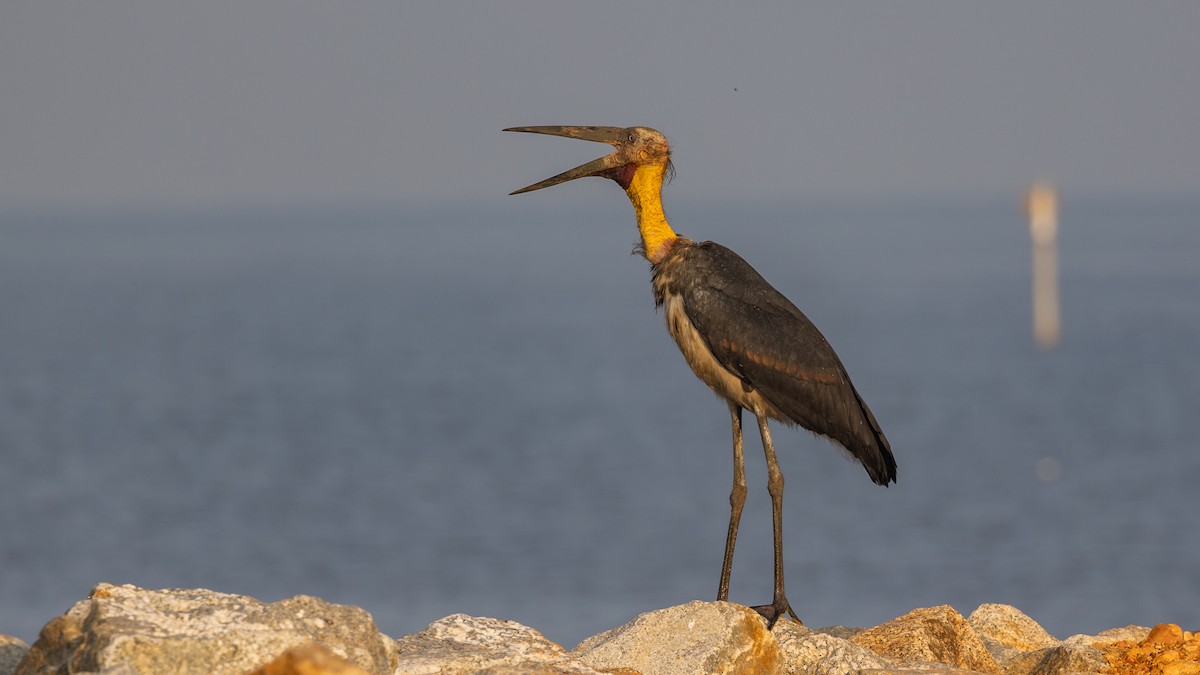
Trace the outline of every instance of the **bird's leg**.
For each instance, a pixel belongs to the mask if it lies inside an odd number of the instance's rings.
[[[768,472],[768,489],[772,503],[774,555],[774,587],[772,604],[753,608],[766,618],[769,630],[784,613],[789,614],[798,621],[800,620],[790,606],[785,594],[782,537],[782,501],[784,486],[784,478],[779,466],[768,427],[767,419],[760,415],[756,415],[765,454]]]
[[[733,485],[730,497],[731,511],[717,601],[726,601],[728,596],[733,556],[742,510],[745,502],[747,490],[744,469],[742,418],[742,407],[730,401],[729,405],[731,414],[733,443],[734,467]]]

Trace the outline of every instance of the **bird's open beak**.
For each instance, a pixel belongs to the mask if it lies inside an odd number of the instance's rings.
[[[504,131],[545,134],[606,143],[612,145],[620,150],[625,136],[625,129],[617,127],[587,126],[531,126],[504,129]],[[509,193],[514,195],[557,185],[580,177],[602,175],[604,171],[615,168],[628,162],[622,157],[620,152],[615,152],[608,155],[576,167],[552,177]]]

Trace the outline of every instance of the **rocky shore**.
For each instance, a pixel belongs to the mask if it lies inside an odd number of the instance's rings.
[[[1200,675],[1200,636],[1171,624],[1148,627],[1131,626],[1058,640],[1013,606],[985,603],[965,618],[949,606],[921,608],[873,628],[832,627],[813,630],[784,619],[771,631],[754,611],[733,603],[699,601],[642,614],[627,624],[588,638],[571,650],[550,641],[534,629],[515,622],[457,614],[440,619],[421,632],[394,639],[379,632],[367,611],[302,595],[270,604],[247,597],[199,589],[154,590],[100,583],[88,597],[45,625],[32,647],[12,637],[0,636],[0,675],[104,673],[126,675],[181,673],[279,675],[371,675],[455,673],[530,673],[625,674],[768,673],[834,675],[853,673],[1001,673],[1007,675],[1060,675],[1082,673]]]

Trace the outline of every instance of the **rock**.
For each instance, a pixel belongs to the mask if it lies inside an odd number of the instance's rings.
[[[1068,673],[1094,673],[1108,670],[1109,666],[1100,647],[1125,640],[1143,638],[1149,631],[1148,627],[1128,626],[1123,628],[1112,629],[1096,635],[1074,635],[1055,645],[1038,650],[1022,653],[1010,659],[1003,660],[1002,669],[1006,675],[1064,675]]]
[[[1151,629],[1143,626],[1129,625],[1124,627],[1109,629],[1095,635],[1076,634],[1067,638],[1062,642],[1074,644],[1078,643],[1099,646],[1125,640],[1137,642],[1147,637]]]
[[[1016,608],[1009,605],[988,603],[981,605],[966,619],[979,636],[1021,652],[1033,651],[1055,646],[1060,642],[1042,628],[1039,624]]]
[[[1081,673],[1200,675],[1200,637],[1173,624],[1123,627],[1094,635],[1074,635],[1060,642],[1011,605],[983,604],[965,619],[949,606],[918,609],[871,629],[836,627],[814,631],[784,618],[769,632],[765,621],[750,608],[726,602],[695,602],[642,614],[624,626],[593,636],[569,651],[520,623],[456,614],[435,622],[422,631],[395,641],[379,633],[367,611],[302,595],[268,605],[248,597],[197,589],[154,590],[99,584],[86,599],[46,624],[32,648],[15,638],[0,635],[0,675],[188,673],[270,675],[372,675],[449,673],[621,675],[695,673],[859,674],[864,675],[1002,673],[1006,675],[1077,675]]]
[[[1051,647],[1023,653],[1002,663],[1002,670],[1007,675],[1062,675],[1077,673],[1111,672],[1112,657],[1109,653],[1124,655],[1122,651],[1148,635],[1150,629],[1137,626],[1112,629],[1096,635],[1074,635]]]
[[[316,644],[289,649],[277,658],[249,675],[368,675],[367,672],[350,662],[338,656],[329,650]]]
[[[1165,675],[1200,675],[1200,641],[1194,633],[1182,630],[1176,624],[1161,624],[1156,626],[1140,641],[1130,639],[1117,641],[1099,646],[1112,674],[1119,675],[1132,675],[1140,673],[1161,673]]]
[[[1182,630],[1178,625],[1172,624],[1160,624],[1152,628],[1143,642],[1150,643],[1168,645],[1173,645],[1184,641],[1184,634]]]
[[[0,675],[11,675],[15,670],[18,664],[29,650],[29,646],[20,639],[6,635],[0,635]]]
[[[75,604],[67,613],[49,622],[17,668],[16,675],[37,675],[64,672],[119,672],[125,674],[192,673],[241,674],[263,666],[289,648],[318,643],[370,673],[381,675],[393,673],[392,642],[377,630],[369,614],[361,608],[331,604],[317,598],[300,596],[267,605],[253,598],[198,589],[147,590],[132,586],[99,585],[94,588],[88,599]]]
[[[918,662],[914,661],[903,665],[894,665],[883,668],[866,668],[861,670],[847,671],[854,675],[984,675],[977,671],[960,669],[936,662],[928,661]]]
[[[942,605],[937,607],[917,609],[881,625],[865,630],[851,638],[851,642],[867,648],[902,665],[917,665],[928,662],[934,662],[957,668],[988,673],[1000,673],[999,667],[967,620],[950,606]]]
[[[791,623],[785,625],[781,623],[775,627],[774,632],[780,647],[784,663],[783,673],[791,675],[842,675],[868,669],[887,669],[895,665],[872,651],[856,644],[845,638],[821,632],[808,631]]]
[[[834,625],[820,628],[813,629],[813,632],[825,634],[848,640],[865,629],[861,627],[850,627],[839,625]]]
[[[774,636],[766,628],[766,621],[752,609],[730,602],[694,602],[642,614],[623,626],[589,638],[574,650],[586,664],[598,670],[630,669],[648,675],[743,673],[779,673],[782,667],[780,648]]]
[[[981,636],[981,640],[987,650],[997,664],[1001,671],[1007,673],[1005,664],[1025,653],[1015,648],[1007,646],[993,639],[987,637]]]
[[[516,622],[456,614],[436,621],[420,632],[403,637],[396,642],[397,664],[395,672],[399,674],[445,674],[487,672],[492,674],[505,673],[577,673],[581,675],[598,675],[596,671],[559,645],[547,639],[539,632]]]
[[[1013,606],[1000,604],[982,604],[967,618],[968,622],[980,637],[984,645],[1003,672],[1012,674],[1029,672],[1047,656],[1048,650],[1035,657],[1022,657],[1027,653],[1045,650],[1058,646],[1059,642],[1032,619]]]
[[[1068,645],[1064,643],[1056,646],[1023,653],[1002,663],[1002,672],[1008,675],[1065,675],[1069,673],[1098,673],[1106,669],[1107,665],[1099,650],[1089,645],[1079,644]]]

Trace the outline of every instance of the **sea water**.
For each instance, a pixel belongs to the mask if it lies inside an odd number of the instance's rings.
[[[273,601],[301,593],[363,606],[395,637],[456,611],[518,620],[567,645],[655,608],[715,596],[722,557],[732,468],[727,410],[688,370],[654,310],[645,260],[629,254],[635,235],[627,205],[509,202],[483,208],[237,209],[6,213],[0,219],[0,629],[32,642],[41,626],[104,581],[149,587],[204,587]],[[1038,349],[1031,334],[1029,233],[1016,199],[955,203],[916,202],[739,208],[731,203],[671,210],[677,230],[733,247],[808,314],[831,342],[890,439],[899,467],[898,483],[884,490],[826,441],[776,425],[774,436],[786,480],[784,535],[789,598],[808,625],[875,625],[917,607],[949,603],[965,615],[985,601],[1015,604],[1059,637],[1133,623],[1200,625],[1200,537],[1196,536],[1200,398],[1200,203],[1102,200],[1065,204],[1059,245],[1064,338],[1054,350]],[[733,571],[731,599],[749,605],[770,601],[772,547],[764,465],[753,423],[746,424],[749,495]]]

